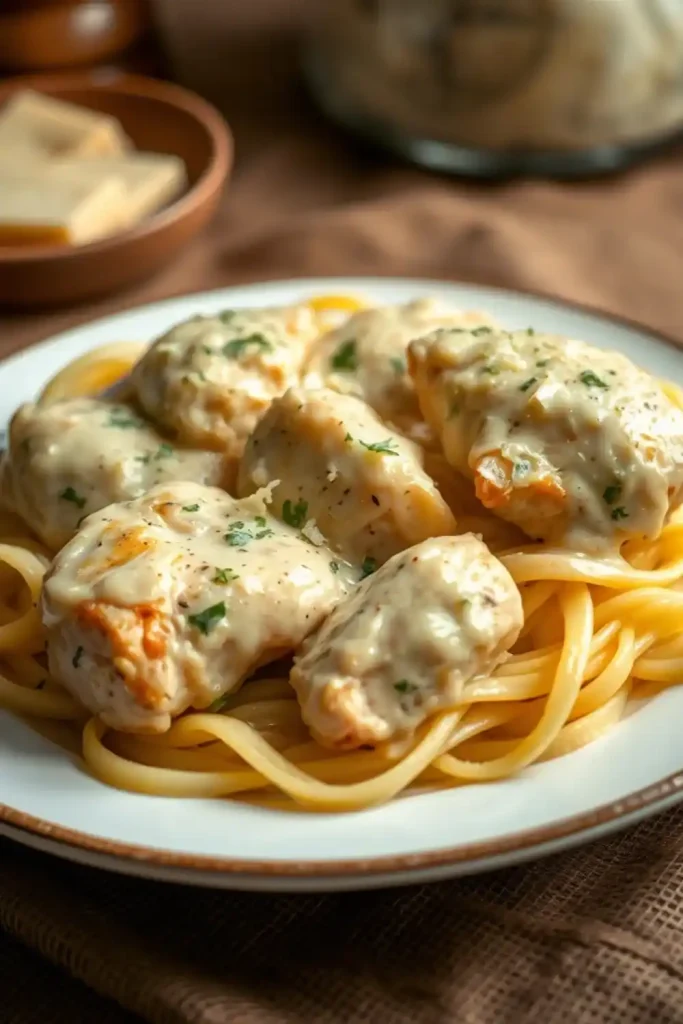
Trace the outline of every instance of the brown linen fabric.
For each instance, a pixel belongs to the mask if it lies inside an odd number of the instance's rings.
[[[398,891],[324,896],[281,896],[215,893],[121,878],[52,860],[4,841],[0,842],[0,1022],[10,1024],[291,1024],[442,1024],[683,1024],[683,811],[677,810],[582,850],[484,877]],[[430,176],[360,150],[324,122],[307,102],[295,71],[295,36],[303,5],[292,0],[255,0],[248,4],[211,0],[158,0],[160,20],[180,80],[214,99],[229,117],[237,136],[238,166],[215,224],[172,268],[129,293],[75,310],[0,318],[0,352],[2,356],[75,323],[168,295],[266,278],[332,274],[423,275],[545,290],[645,322],[683,339],[683,253],[678,218],[683,208],[683,149],[615,179],[568,185],[531,181],[485,186]]]

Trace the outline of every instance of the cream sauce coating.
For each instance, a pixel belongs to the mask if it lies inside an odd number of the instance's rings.
[[[656,538],[683,497],[683,412],[667,395],[660,383],[619,353],[598,349],[580,341],[526,331],[507,332],[480,328],[474,332],[440,331],[412,343],[408,355],[423,413],[440,438],[449,463],[475,481],[478,498],[494,513],[518,525],[530,536],[580,550],[614,550],[628,537]]]
[[[239,503],[220,490],[189,483],[158,486],[139,499],[109,507],[87,518],[74,538],[57,556],[46,578],[41,604],[46,628],[51,672],[77,699],[109,725],[124,731],[163,732],[187,707],[204,708],[239,685],[254,669],[296,648],[346,594],[356,573],[323,547],[313,546],[296,531],[270,516],[260,495]]]
[[[507,570],[472,534],[429,540],[394,556],[371,577],[363,582],[302,645],[290,677],[301,705],[303,718],[316,738],[325,745],[344,749],[374,744],[412,733],[428,716],[458,704],[464,684],[476,676],[489,674],[516,640],[523,621],[521,596]]]
[[[297,527],[320,532],[327,542],[349,562],[379,564],[400,550],[430,536],[454,533],[456,525],[452,514],[432,479],[422,470],[422,449],[397,433],[393,434],[364,401],[326,389],[311,392],[296,387],[274,402],[248,442],[238,475],[238,494],[247,494],[272,483],[273,512]]]
[[[131,381],[141,406],[151,418],[185,442],[226,452],[232,459],[240,456],[247,438],[273,399],[296,383],[307,349],[319,332],[315,314],[308,305],[277,308],[226,310],[214,316],[197,316],[174,327],[154,343],[132,370]]]
[[[423,298],[401,305],[373,308],[356,313],[341,326],[323,336],[312,348],[304,369],[303,386],[312,389],[327,388],[363,399],[386,423],[420,443],[430,443],[433,439],[423,419],[407,365],[407,348],[411,341],[439,327],[456,326],[467,327],[493,323],[486,315],[475,312],[460,312],[433,298]]]
[[[227,468],[223,457],[217,453],[180,448],[163,437],[128,405],[88,398],[75,398],[44,406],[25,404],[14,414],[9,431],[9,446],[3,462],[0,490],[4,504],[20,515],[50,549],[56,550],[71,538],[83,517],[112,503],[138,497],[155,484],[178,479],[213,485],[223,484]]]

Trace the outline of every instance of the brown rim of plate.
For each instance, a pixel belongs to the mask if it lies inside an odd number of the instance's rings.
[[[365,858],[323,861],[244,860],[183,853],[109,840],[57,825],[0,803],[0,822],[59,844],[96,854],[119,858],[131,863],[143,863],[162,868],[190,869],[199,872],[248,876],[268,879],[325,878],[390,875],[493,860],[507,854],[520,853],[568,839],[604,826],[617,825],[623,818],[625,827],[631,817],[649,808],[654,813],[658,806],[683,793],[683,751],[681,770],[651,785],[617,800],[549,825],[526,830],[503,837],[439,850]],[[514,289],[434,278],[434,284],[459,284],[486,289],[508,295],[522,295],[558,304],[650,335],[680,351],[683,344],[674,337],[658,330],[649,328],[635,320],[605,312],[597,307],[538,290]],[[401,280],[393,275],[388,279]],[[369,281],[382,279],[368,277]]]
[[[51,83],[67,89],[71,86],[86,89],[116,92],[132,96],[143,95],[181,108],[203,125],[212,140],[213,150],[211,161],[200,177],[185,192],[162,209],[131,228],[99,240],[74,247],[62,244],[34,246],[3,246],[0,252],[0,265],[5,261],[29,263],[36,259],[66,260],[72,257],[77,258],[118,248],[122,242],[142,238],[175,221],[211,195],[221,184],[229,171],[233,156],[233,144],[230,129],[215,107],[200,96],[175,84],[125,72],[113,71],[109,74],[95,74],[88,79],[86,71],[61,73],[56,72],[37,75],[23,75],[0,83],[0,98],[5,99],[20,88],[43,88]]]

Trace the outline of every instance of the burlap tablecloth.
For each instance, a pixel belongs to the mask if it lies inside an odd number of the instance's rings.
[[[630,1024],[683,1022],[683,809],[657,818],[622,836],[531,866],[431,887],[353,895],[282,897],[207,892],[120,878],[50,860],[3,841],[0,845],[0,1021],[10,1024],[121,1024],[144,1020],[164,1024],[340,1024],[349,1021],[382,1024]],[[161,17],[179,78],[218,102],[235,128],[239,157],[237,172],[212,229],[163,275],[124,296],[74,311],[0,319],[0,351],[5,354],[71,324],[162,296],[259,278],[325,274],[390,274],[435,276],[546,290],[641,320],[683,338],[683,151],[619,178],[567,186],[536,181],[482,187],[425,175],[355,149],[310,109],[296,75],[294,38],[301,7],[290,0],[255,0],[250,4],[203,0],[164,0]]]

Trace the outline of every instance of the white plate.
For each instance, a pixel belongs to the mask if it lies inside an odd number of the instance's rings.
[[[0,713],[0,833],[71,859],[123,872],[225,888],[285,890],[351,889],[438,879],[518,862],[592,839],[670,806],[683,796],[683,687],[669,690],[636,711],[607,736],[569,756],[531,768],[512,780],[402,799],[379,809],[346,815],[284,813],[238,805],[225,800],[180,800],[135,795],[114,790],[92,779],[66,755],[6,713]],[[511,328],[528,326],[583,338],[601,346],[619,349],[653,371],[683,383],[683,357],[673,343],[646,330],[555,301],[504,291],[427,281],[384,279],[320,279],[256,285],[185,297],[126,312],[77,329],[17,355],[0,366],[0,425],[5,423],[19,401],[33,397],[49,377],[72,358],[93,347],[110,341],[149,339],[189,315],[242,305],[289,302],[322,292],[352,292],[378,302],[395,302],[435,293],[461,307],[485,309]]]

